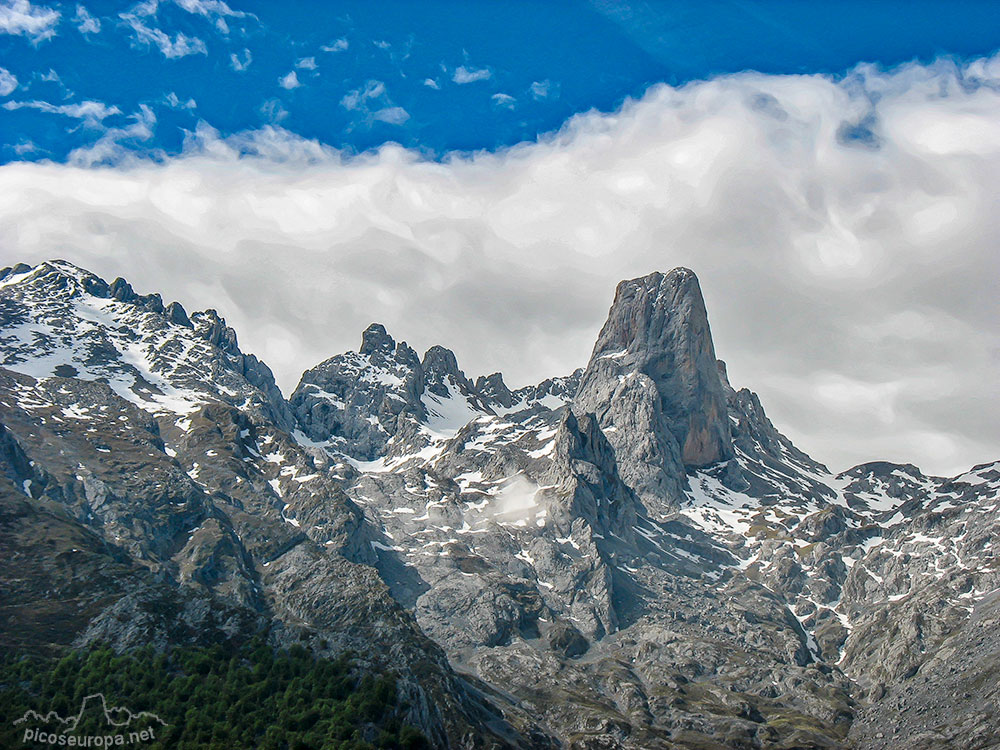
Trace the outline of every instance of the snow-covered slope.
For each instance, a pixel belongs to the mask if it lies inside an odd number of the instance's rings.
[[[218,401],[245,409],[261,409],[278,425],[289,430],[294,422],[267,366],[238,349],[235,332],[212,310],[188,315],[177,302],[164,306],[159,295],[138,296],[122,278],[109,283],[64,261],[52,261],[32,267],[21,265],[0,271],[0,366],[35,378],[72,377],[87,381],[104,380],[122,398],[149,412],[187,415],[209,401]]]

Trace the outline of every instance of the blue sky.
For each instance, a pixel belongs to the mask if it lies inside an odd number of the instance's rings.
[[[368,150],[390,140],[434,158],[453,150],[497,149],[558,129],[571,115],[595,108],[607,112],[659,82],[677,84],[750,69],[766,73],[843,73],[862,61],[888,66],[947,55],[965,59],[993,53],[1000,39],[1000,2],[791,2],[449,2],[223,2],[219,0],[166,0],[136,3],[98,2],[48,4],[3,0],[0,11],[0,69],[0,160],[64,160],[75,150],[113,142],[138,153],[175,154],[183,149],[185,136],[204,122],[223,136],[272,125],[351,153]],[[86,157],[99,162],[121,152],[102,149]]]

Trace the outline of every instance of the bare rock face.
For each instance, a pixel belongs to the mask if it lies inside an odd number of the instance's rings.
[[[332,441],[344,452],[369,461],[384,452],[387,443],[403,424],[426,417],[420,397],[424,389],[424,376],[419,357],[405,342],[396,343],[381,324],[373,323],[364,331],[360,350],[332,357],[306,372],[289,401],[303,432],[315,442]]]
[[[373,323],[364,331],[359,351],[336,355],[305,372],[288,402],[304,436],[316,446],[366,462],[381,458],[400,459],[428,447],[436,436],[453,436],[473,419],[507,413],[547,411],[564,406],[576,391],[580,372],[510,391],[499,372],[472,382],[460,368],[455,353],[442,346],[432,346],[421,359],[405,342],[396,342],[381,324]]]
[[[632,492],[623,483],[617,473],[613,450],[591,415],[576,416],[568,411],[565,415],[556,434],[551,468],[543,480],[555,488],[562,501],[551,506],[549,515],[561,533],[570,533],[573,522],[581,519],[602,536],[615,536],[624,542],[634,542],[637,517],[641,510]]]
[[[695,273],[679,267],[666,275],[657,272],[641,278],[621,282],[573,403],[576,413],[594,413],[616,451],[622,476],[642,497],[681,498],[685,469],[705,467],[734,458],[725,393],[719,376],[706,310]]]

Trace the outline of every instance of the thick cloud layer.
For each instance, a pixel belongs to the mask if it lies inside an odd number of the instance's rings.
[[[0,253],[5,263],[63,257],[108,277],[124,275],[141,291],[157,290],[193,309],[215,306],[238,328],[243,346],[271,363],[287,393],[303,369],[337,352],[357,347],[362,329],[374,319],[420,350],[438,342],[453,348],[469,376],[502,369],[513,386],[568,372],[585,363],[619,280],[685,264],[701,276],[719,355],[728,361],[731,381],[758,391],[774,422],[806,450],[836,469],[877,457],[914,462],[930,472],[951,473],[1000,456],[1000,338],[997,295],[1000,236],[1000,58],[958,66],[948,62],[885,73],[862,67],[843,80],[742,74],[676,88],[658,86],[613,114],[580,114],[551,136],[513,149],[431,162],[395,146],[351,159],[277,128],[222,140],[207,125],[191,136],[185,156],[158,164],[119,151],[115,168],[54,164],[11,164],[0,168]]]

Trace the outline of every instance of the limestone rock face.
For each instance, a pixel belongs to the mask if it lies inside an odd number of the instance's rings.
[[[578,413],[594,413],[616,451],[622,476],[643,496],[680,498],[686,468],[702,468],[734,458],[725,393],[719,376],[707,314],[697,278],[691,271],[679,267],[667,274],[658,273],[619,283],[607,320],[599,336],[573,404]]]
[[[347,454],[363,460],[372,460],[383,453],[389,440],[405,422],[425,418],[426,413],[420,397],[424,390],[424,375],[418,354],[404,342],[396,343],[381,324],[373,323],[363,332],[360,350],[332,357],[306,372],[291,397],[290,402],[301,429],[313,441],[330,443]]]
[[[432,346],[421,359],[405,342],[397,343],[381,324],[373,323],[364,331],[359,351],[339,354],[306,371],[289,400],[301,430],[313,442],[358,460],[372,461],[382,457],[402,457],[427,447],[436,437],[452,436],[473,419],[508,412],[531,412],[562,407],[576,391],[580,370],[566,377],[548,379],[539,384],[510,391],[500,373],[478,378],[474,384],[460,368],[455,353],[442,346]]]

